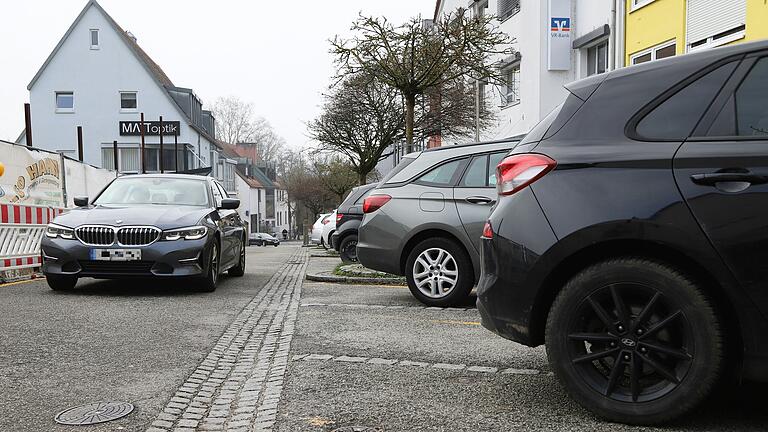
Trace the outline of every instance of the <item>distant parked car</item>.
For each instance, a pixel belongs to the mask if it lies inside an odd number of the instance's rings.
[[[43,261],[42,270],[52,290],[71,290],[79,278],[123,279],[128,277],[175,278],[192,278],[201,290],[215,291],[221,273],[225,271],[234,276],[243,276],[245,269],[245,225],[236,211],[239,205],[239,199],[228,198],[224,189],[216,180],[202,176],[173,174],[125,175],[114,180],[91,201],[86,197],[74,197],[76,208],[55,218],[47,228],[41,245]]]
[[[359,229],[357,255],[361,264],[373,269],[406,276],[411,293],[423,303],[435,306],[455,305],[465,301],[479,276],[479,244],[483,226],[496,197],[494,167],[518,141],[511,139],[496,142],[440,147],[406,155],[401,162],[364,200],[363,209],[365,216]]]
[[[504,337],[529,346],[545,345],[551,368],[567,392],[582,406],[613,422],[652,424],[667,422],[692,410],[717,387],[721,378],[768,381],[768,167],[768,41],[701,51],[615,71],[568,85],[569,94],[564,104],[536,126],[498,167],[498,203],[484,229],[482,244],[483,263],[477,302],[483,326]]]
[[[357,262],[357,253],[358,229],[362,221],[364,215],[363,210],[363,201],[368,195],[379,183],[372,183],[354,188],[337,210],[336,219],[336,229],[333,235],[331,242],[343,261],[347,263],[353,263]]]
[[[327,220],[331,213],[325,213],[320,215],[313,225],[310,237],[310,243],[319,245],[321,243],[323,228],[325,223],[327,223]]]
[[[250,233],[249,243],[250,245],[263,246],[271,245],[276,246],[280,245],[280,240],[276,238],[276,237],[266,233]]]
[[[332,240],[332,236],[335,232],[336,224],[336,220],[337,210],[334,210],[323,223],[324,224],[323,229],[321,236],[321,240],[320,245],[326,249],[333,247]]]

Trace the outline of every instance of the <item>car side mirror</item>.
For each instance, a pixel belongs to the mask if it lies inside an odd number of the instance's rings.
[[[75,196],[73,199],[74,205],[78,207],[84,207],[88,206],[89,202],[89,198],[86,196]]]
[[[234,210],[238,208],[240,204],[240,200],[235,198],[223,198],[220,204],[219,209],[227,209]]]

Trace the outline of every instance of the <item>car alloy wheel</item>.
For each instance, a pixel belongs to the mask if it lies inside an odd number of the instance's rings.
[[[645,402],[657,399],[674,390],[688,371],[694,358],[695,348],[692,335],[693,329],[681,310],[651,286],[630,282],[607,285],[597,290],[587,297],[578,308],[567,337],[570,341],[569,357],[574,366],[587,384],[596,391],[613,400],[624,402]]]
[[[211,280],[212,285],[215,286],[217,282],[219,274],[219,269],[218,260],[219,256],[218,251],[218,247],[215,242],[212,247],[210,264]]]
[[[418,290],[427,297],[437,299],[445,297],[450,294],[457,284],[459,275],[457,265],[453,256],[447,251],[441,248],[435,248],[425,249],[416,259],[412,271],[413,279]]]

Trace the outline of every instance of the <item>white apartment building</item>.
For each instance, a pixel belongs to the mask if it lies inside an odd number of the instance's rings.
[[[616,64],[621,65],[623,41],[615,38],[623,33],[621,26],[623,14],[624,1],[620,0],[437,0],[434,20],[438,19],[460,7],[468,9],[472,14],[495,15],[498,27],[515,40],[515,54],[497,61],[506,79],[505,85],[481,85],[481,107],[497,111],[498,125],[481,132],[481,140],[499,139],[526,133],[554,108],[565,100],[566,92],[562,85],[575,80],[614,69]],[[443,137],[443,143],[455,142],[449,137]]]
[[[77,126],[82,126],[83,162],[100,167],[115,169],[113,143],[117,141],[118,153],[117,162],[120,173],[155,172],[163,171],[172,172],[211,167],[211,174],[220,180],[227,190],[235,192],[235,161],[224,156],[215,140],[215,119],[210,111],[204,110],[201,101],[191,89],[177,86],[138,44],[135,35],[122,29],[95,0],[90,0],[75,20],[28,85],[30,93],[32,143],[35,147],[64,153],[71,157],[78,158]],[[144,135],[145,149],[142,168],[140,119],[142,112],[144,116]],[[163,120],[163,150],[160,154],[160,116]],[[17,141],[25,144],[26,138],[23,132]]]

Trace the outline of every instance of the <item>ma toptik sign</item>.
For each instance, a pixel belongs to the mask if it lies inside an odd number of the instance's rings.
[[[141,121],[119,121],[119,134],[122,136],[137,136],[141,135]],[[178,136],[180,129],[180,121],[164,121],[162,124],[162,131],[164,136]],[[143,125],[144,133],[145,136],[160,136],[161,125],[159,121],[145,121]]]

